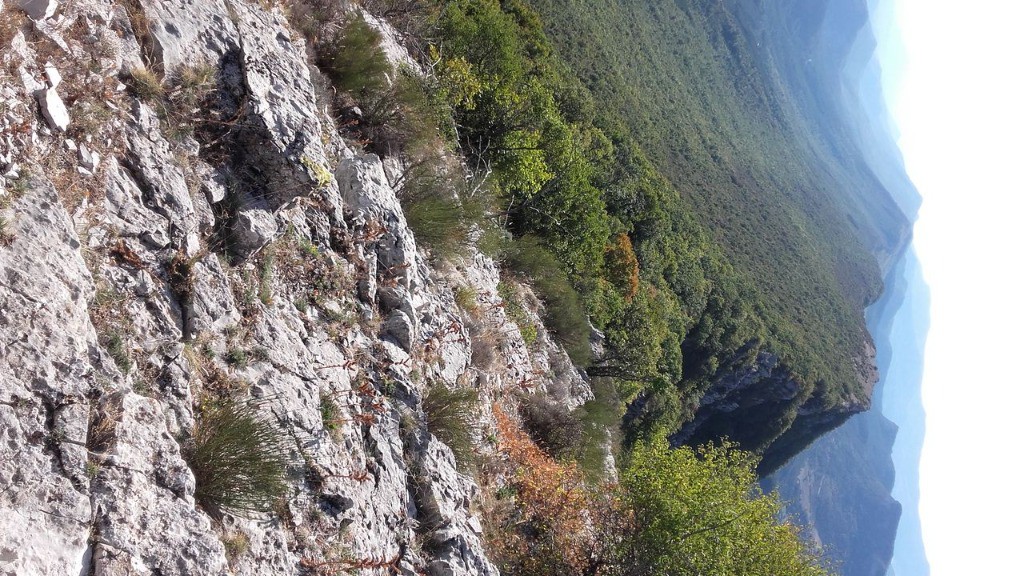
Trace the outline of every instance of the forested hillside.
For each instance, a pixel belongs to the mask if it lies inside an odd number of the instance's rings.
[[[811,14],[798,30],[777,27],[784,11],[764,13],[754,4],[597,1],[510,0],[503,2],[449,2],[439,14],[438,68],[460,96],[453,107],[458,142],[475,164],[493,174],[505,219],[518,237],[536,237],[557,256],[595,326],[606,333],[608,354],[588,369],[592,375],[616,376],[623,399],[632,404],[626,424],[627,438],[683,427],[675,441],[698,443],[727,435],[766,456],[762,470],[773,468],[817,435],[866,405],[874,378],[871,347],[861,312],[881,291],[880,264],[906,240],[906,220],[865,165],[831,104],[829,76],[815,71],[793,72],[806,47],[799,40],[824,32]],[[771,382],[740,393],[740,409],[721,414],[708,398],[735,394],[737,374],[746,380]],[[806,422],[776,444],[797,420],[802,407]],[[566,327],[556,331],[567,341],[583,339]]]

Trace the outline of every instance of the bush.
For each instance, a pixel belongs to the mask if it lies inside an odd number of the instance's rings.
[[[317,63],[336,87],[357,97],[367,93],[379,91],[387,86],[387,76],[391,71],[391,67],[380,47],[380,34],[359,17],[353,17],[347,21],[339,31],[333,35],[327,35],[316,42]]]
[[[592,362],[592,356],[589,341],[591,331],[587,316],[579,296],[569,281],[558,259],[548,250],[542,246],[540,240],[533,236],[524,236],[516,241],[506,255],[506,261],[512,268],[525,274],[530,278],[534,287],[545,304],[543,318],[546,327],[565,348],[570,357],[577,366],[586,367]]]
[[[207,408],[198,416],[191,440],[184,450],[184,456],[196,479],[195,500],[212,516],[219,517],[226,513],[266,512],[286,491],[285,470],[288,460],[288,445],[283,431],[260,415],[256,406],[237,400],[229,400],[224,403]]]
[[[408,168],[396,183],[400,200],[409,225],[419,242],[429,247],[440,257],[450,257],[463,253],[476,237],[493,225],[493,196],[484,185],[472,189],[467,185],[463,167],[449,154],[443,151],[439,142],[435,138],[436,148],[407,158]]]
[[[634,575],[687,574],[784,574],[792,576],[827,576],[830,572],[822,567],[820,556],[801,539],[799,528],[778,520],[781,506],[775,495],[763,495],[757,487],[756,457],[727,443],[719,447],[708,445],[695,451],[687,447],[670,450],[667,440],[660,436],[651,442],[638,444],[621,479],[625,497],[635,516],[635,529],[626,537],[623,557]]]
[[[591,378],[591,387],[594,393],[594,398],[575,410],[574,415],[581,423],[583,435],[581,449],[576,461],[590,482],[607,480],[608,467],[607,457],[609,450],[617,459],[621,450],[622,434],[620,426],[624,409],[613,378]]]
[[[549,455],[560,460],[571,459],[576,460],[582,451],[584,436],[584,429],[582,421],[563,405],[539,394],[527,397],[520,407],[520,412],[525,428],[531,439]]]
[[[456,254],[462,251],[468,243],[468,231],[461,214],[457,198],[449,191],[448,195],[436,192],[414,197],[403,196],[402,200],[403,208],[407,221],[418,242],[431,248],[438,255],[443,257]]]
[[[217,71],[213,66],[205,65],[184,66],[162,78],[150,69],[139,66],[129,71],[128,83],[135,95],[150,104],[156,111],[163,122],[167,132],[172,138],[177,140],[193,135],[197,128],[204,127],[217,119],[212,113],[212,109],[208,104],[217,87]]]
[[[515,493],[514,505],[511,510],[489,516],[487,536],[490,552],[503,573],[529,576],[615,574],[601,569],[610,565],[609,558],[612,552],[607,544],[614,538],[605,538],[606,533],[622,533],[626,527],[618,525],[626,519],[611,486],[596,491],[587,486],[582,473],[573,463],[559,463],[543,452],[515,422],[495,405],[494,412],[497,425],[500,451],[505,454],[514,472],[509,479]]]
[[[451,448],[459,465],[464,466],[472,462],[473,454],[472,429],[476,416],[475,412],[478,402],[478,395],[475,390],[462,388],[451,388],[442,383],[435,383],[428,391],[423,400],[423,409],[425,413],[428,430],[435,436]]]

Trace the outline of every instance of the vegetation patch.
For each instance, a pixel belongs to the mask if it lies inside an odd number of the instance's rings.
[[[213,107],[210,101],[217,87],[216,68],[207,64],[191,66],[183,66],[162,78],[157,72],[147,67],[137,67],[129,71],[128,83],[134,94],[154,108],[164,124],[165,133],[175,140],[180,140],[193,136],[197,129],[216,120],[212,115]]]
[[[478,396],[476,390],[465,388],[454,388],[437,381],[428,390],[423,399],[423,409],[426,415],[427,428],[432,434],[451,448],[460,466],[467,466],[471,464],[474,456],[473,445],[473,428],[477,418]]]
[[[334,432],[339,429],[340,425],[339,423],[342,416],[341,409],[335,401],[333,397],[329,394],[321,393],[320,398],[320,413],[324,427],[330,432]]]
[[[562,404],[538,393],[526,398],[520,405],[520,412],[525,428],[531,439],[549,455],[558,460],[575,459],[581,451],[583,442],[583,423]]]
[[[242,532],[233,532],[231,533],[226,533],[221,536],[221,540],[224,546],[226,557],[230,566],[234,567],[242,556],[249,550],[250,541],[247,535]]]
[[[460,285],[454,288],[453,293],[456,305],[460,308],[470,313],[474,313],[478,311],[479,307],[477,300],[477,292],[472,286],[464,285]]]
[[[504,304],[504,309],[506,314],[518,327],[524,341],[527,346],[532,346],[538,336],[537,328],[523,306],[521,299],[514,286],[510,283],[504,280],[499,282],[498,287],[498,293]]]
[[[184,456],[196,479],[195,500],[212,516],[220,518],[224,513],[241,514],[269,511],[275,501],[284,495],[286,490],[285,471],[289,458],[287,437],[281,429],[260,413],[256,405],[235,399],[231,399],[204,407],[197,417],[192,437],[184,448]]]
[[[129,319],[128,296],[122,293],[116,288],[101,281],[89,308],[90,318],[96,330],[99,342],[104,348],[122,373],[127,375],[134,366],[133,349],[130,338],[134,333]]]
[[[14,240],[15,236],[11,228],[9,221],[5,217],[0,217],[0,246],[9,246]]]
[[[526,236],[513,243],[506,256],[507,263],[514,269],[525,274],[544,303],[542,318],[545,326],[565,348],[576,365],[586,367],[591,363],[590,336],[590,327],[585,309],[578,294],[563,271],[563,267],[553,253],[543,247],[539,239],[532,236]]]
[[[651,443],[638,443],[622,473],[622,484],[589,485],[576,465],[559,463],[534,443],[501,409],[495,406],[500,451],[507,457],[513,473],[510,484],[503,485],[497,507],[488,514],[486,541],[503,572],[531,576],[555,574],[622,576],[674,574],[784,574],[796,576],[828,576],[818,553],[801,539],[798,528],[778,520],[780,504],[774,495],[764,495],[756,488],[755,457],[732,446],[671,449],[663,438]]]

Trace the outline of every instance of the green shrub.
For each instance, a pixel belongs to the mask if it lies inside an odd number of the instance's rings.
[[[453,196],[431,195],[411,199],[403,198],[403,208],[409,226],[413,231],[417,241],[431,248],[440,255],[445,256],[457,253],[466,245],[467,231],[461,216],[457,199]]]
[[[621,484],[635,519],[634,529],[622,540],[625,564],[631,567],[630,574],[783,574],[791,576],[829,576],[818,553],[801,538],[799,527],[778,520],[781,506],[776,495],[764,495],[757,486],[756,457],[728,442],[718,447],[709,444],[696,450],[686,447],[671,450],[666,439],[659,437],[649,443],[641,443],[636,446],[622,475]]]
[[[196,479],[195,500],[212,516],[219,517],[226,513],[266,512],[286,492],[285,471],[288,460],[288,444],[283,431],[260,415],[255,405],[237,400],[230,400],[207,408],[197,417],[192,438],[185,448],[184,456]]]
[[[423,409],[425,413],[428,430],[451,448],[459,465],[464,466],[472,463],[473,453],[472,430],[476,417],[475,413],[478,402],[478,395],[475,390],[463,388],[451,388],[442,383],[435,383],[428,391],[423,400]]]
[[[418,241],[431,248],[440,257],[450,257],[463,253],[472,242],[474,237],[492,225],[493,196],[483,185],[470,190],[466,185],[462,167],[443,151],[436,150],[415,159],[410,159],[411,165],[401,177],[398,183],[400,200],[408,223]]]
[[[584,307],[578,294],[567,278],[559,261],[551,252],[542,246],[538,238],[531,236],[524,236],[513,243],[506,256],[506,262],[514,269],[525,274],[531,281],[538,294],[545,304],[543,318],[545,326],[565,348],[574,363],[582,367],[588,366],[592,359],[589,341],[591,330]]]
[[[372,150],[382,156],[405,155],[411,165],[425,164],[430,165],[440,164],[443,159],[435,158],[445,146],[439,127],[451,125],[451,116],[431,93],[437,91],[433,83],[412,71],[403,68],[391,84],[374,91],[364,92],[357,100],[362,111],[361,126]]]
[[[591,378],[591,387],[594,393],[594,398],[575,410],[573,415],[581,422],[583,435],[581,447],[576,461],[588,480],[599,483],[606,480],[607,455],[609,450],[618,458],[622,441],[622,432],[620,428],[624,407],[618,393],[616,383],[612,378]]]
[[[387,75],[392,69],[380,47],[380,34],[359,17],[353,17],[344,24],[340,31],[317,42],[317,63],[336,87],[357,96],[371,92],[379,91],[387,85]]]
[[[228,364],[236,368],[244,368],[248,365],[250,358],[248,352],[242,348],[234,347],[227,351],[224,358]]]

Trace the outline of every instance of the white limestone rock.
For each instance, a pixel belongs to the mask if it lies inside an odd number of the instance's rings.
[[[13,4],[26,12],[33,20],[42,20],[47,19],[53,16],[58,6],[58,0],[13,0]]]
[[[231,248],[241,255],[248,255],[264,247],[276,237],[279,229],[276,218],[273,213],[264,206],[253,206],[238,211],[232,229],[234,242]]]
[[[70,125],[71,119],[68,111],[63,101],[57,93],[56,88],[49,88],[35,92],[44,117],[51,128],[64,133]]]
[[[98,574],[144,573],[180,576],[223,574],[226,564],[223,546],[212,530],[209,517],[196,508],[191,495],[195,487],[193,475],[182,460],[178,446],[166,427],[163,406],[155,400],[130,393],[109,400],[104,406],[104,413],[119,420],[108,444],[104,446],[107,457],[92,487],[98,539],[94,558]]]
[[[86,310],[93,293],[91,278],[80,253],[77,234],[53,187],[34,178],[14,207],[18,216],[10,221],[14,242],[0,251],[0,479],[0,571],[19,574],[79,574],[88,566],[92,514],[81,448],[88,419],[88,392],[95,382],[95,366],[91,360],[97,353],[97,342]]]

